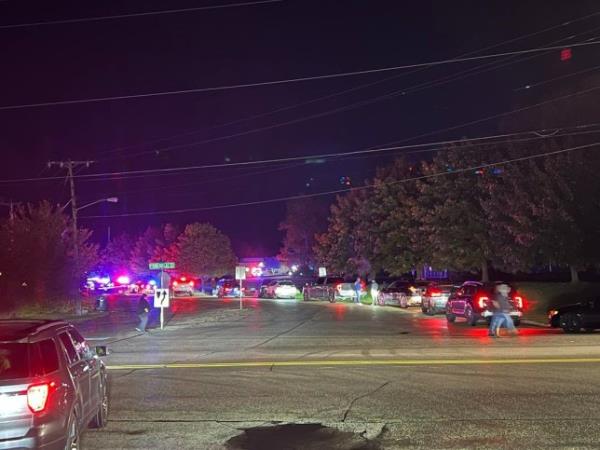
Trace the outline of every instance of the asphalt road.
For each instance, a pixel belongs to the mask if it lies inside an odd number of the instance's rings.
[[[600,425],[600,333],[569,335],[542,327],[522,326],[519,337],[489,338],[485,326],[470,327],[462,322],[447,324],[443,316],[425,317],[417,310],[337,304],[245,299],[241,312],[237,300],[179,299],[174,301],[165,330],[153,328],[146,335],[135,332],[135,298],[113,298],[109,304],[110,312],[104,317],[78,324],[90,342],[107,343],[111,353],[105,360],[111,372],[111,416],[107,429],[87,432],[83,443],[86,449],[138,448],[143,449],[204,448],[297,449],[460,448],[598,448]]]

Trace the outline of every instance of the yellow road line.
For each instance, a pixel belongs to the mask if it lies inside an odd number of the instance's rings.
[[[315,360],[267,361],[212,362],[202,363],[142,364],[108,365],[107,370],[161,369],[226,368],[273,367],[331,366],[406,366],[429,365],[475,365],[498,364],[551,364],[574,363],[600,363],[600,358],[529,358],[527,359],[419,359],[399,360],[395,359],[347,360]]]

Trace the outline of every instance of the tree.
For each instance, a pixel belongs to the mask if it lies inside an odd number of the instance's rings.
[[[422,163],[423,174],[429,177],[418,182],[419,196],[415,209],[415,215],[420,224],[420,235],[424,243],[425,258],[432,264],[454,270],[467,271],[480,270],[482,281],[489,281],[489,263],[497,259],[495,236],[490,230],[488,218],[482,204],[489,192],[484,187],[482,177],[487,173],[474,171],[461,171],[467,168],[485,164],[490,156],[490,149],[467,144],[462,144],[440,151],[431,162]]]
[[[78,291],[80,280],[74,265],[72,236],[69,218],[64,214],[61,208],[54,206],[44,200],[37,205],[29,204],[18,208],[13,219],[4,223],[1,229],[2,252],[0,256],[3,266],[2,275],[7,291],[17,298],[32,298],[40,302],[56,296],[70,294]],[[91,231],[82,228],[79,232],[80,270],[86,271],[98,262],[98,246],[89,242]]]
[[[201,277],[216,277],[231,273],[234,269],[237,259],[231,247],[230,239],[220,231],[208,223],[193,223],[186,226],[185,230],[171,246],[169,250],[175,258],[176,266],[180,271]]]
[[[600,166],[600,159],[597,149],[582,150],[533,159],[507,166],[501,178],[504,184],[492,189],[489,204],[483,204],[490,217],[493,229],[500,235],[508,237],[502,255],[506,265],[522,269],[551,263],[570,267],[572,283],[579,281],[578,270],[597,264],[599,259],[596,250],[600,243],[600,231],[596,225],[600,220],[600,206],[596,200],[600,194],[600,181],[597,176]],[[511,157],[533,155],[564,148],[573,147],[574,143],[555,141],[526,150],[511,151]]]
[[[166,224],[161,229],[154,227],[148,227],[138,238],[132,248],[130,262],[130,267],[133,272],[137,274],[143,274],[148,272],[148,268],[149,262],[172,260],[175,256],[169,253],[170,248],[176,241],[179,235],[179,229],[175,226],[171,224]]]
[[[316,242],[314,249],[318,263],[326,267],[329,272],[366,274],[371,271],[371,265],[372,247],[369,243],[373,235],[368,232],[369,207],[368,196],[365,190],[355,190],[337,197],[335,203],[331,207],[328,227],[326,232],[316,236]]]
[[[283,245],[277,258],[284,262],[289,266],[296,264],[302,266],[315,266],[315,257],[313,249],[315,242],[315,235],[324,231],[327,227],[327,208],[326,204],[319,200],[312,198],[305,198],[287,202],[285,219],[279,224],[279,230],[284,232],[284,236]]]
[[[133,238],[128,233],[121,233],[112,239],[101,252],[101,262],[103,269],[114,274],[115,271],[122,270],[129,267],[134,246]]]

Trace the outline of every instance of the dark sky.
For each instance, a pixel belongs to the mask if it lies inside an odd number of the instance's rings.
[[[450,58],[585,16],[598,9],[596,1],[556,2],[491,1],[413,2],[363,0],[327,1],[287,0],[279,3],[164,15],[0,30],[0,106],[59,100],[103,97],[264,81],[400,65]],[[356,150],[420,135],[507,110],[528,100],[518,88],[532,82],[548,79],[599,63],[597,48],[573,49],[573,61],[561,62],[558,50],[532,58],[514,57],[509,65],[441,85],[441,79],[492,61],[482,61],[424,69],[206,93],[0,111],[0,179],[61,175],[63,170],[46,168],[46,161],[71,158],[97,161],[80,174],[255,160]],[[298,163],[193,171],[166,176],[76,180],[81,203],[116,194],[121,203],[97,205],[81,212],[82,216],[198,208],[338,189],[340,178],[348,175],[357,186],[391,156],[335,159],[319,165]],[[239,255],[276,254],[281,238],[276,226],[284,215],[284,203],[269,204],[181,214],[84,220],[83,224],[94,229],[97,241],[104,242],[108,225],[113,233],[138,231],[150,224],[209,221],[229,234]],[[59,2],[0,0],[0,24],[7,24],[100,16],[228,3],[195,1]],[[577,41],[600,35],[600,15],[483,52],[488,53],[545,46],[574,34]],[[1,184],[0,197],[32,202],[46,198],[58,203],[68,201],[68,185],[61,181]],[[480,135],[497,130],[499,121],[492,121],[411,141],[426,142],[443,138]],[[276,113],[233,124],[228,123],[374,82],[371,86]],[[308,117],[389,94],[389,98],[315,118]],[[214,138],[219,140],[169,150],[164,147],[183,145]],[[268,127],[262,131],[231,138],[225,136]],[[416,90],[410,88],[434,81],[439,83]]]

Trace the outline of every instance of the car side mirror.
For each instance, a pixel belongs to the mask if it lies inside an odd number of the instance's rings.
[[[95,350],[96,355],[100,357],[108,355],[107,348],[106,346],[97,346],[96,345]]]

